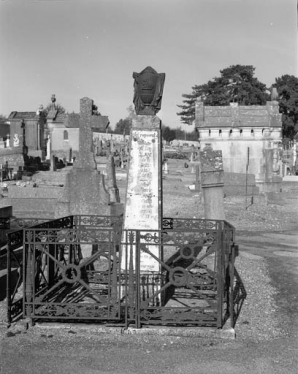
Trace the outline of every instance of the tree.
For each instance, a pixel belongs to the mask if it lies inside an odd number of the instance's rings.
[[[127,109],[128,113],[128,115],[125,119],[121,119],[116,123],[114,133],[121,134],[129,135],[132,124],[133,117],[134,119],[136,115],[134,108],[131,104]]]
[[[7,117],[1,114],[0,115],[0,137],[7,139],[6,138],[7,134],[10,132],[9,125],[7,122],[8,121]]]
[[[162,135],[163,139],[167,141],[167,142],[171,142],[172,141],[176,138],[176,134],[175,130],[170,128],[171,127],[166,126],[162,126]]]
[[[270,99],[266,85],[260,82],[254,75],[255,68],[250,65],[234,65],[220,71],[221,76],[217,77],[205,84],[192,86],[192,94],[183,94],[182,96],[184,99],[182,105],[178,105],[182,110],[177,115],[181,117],[181,121],[187,124],[191,124],[195,117],[195,105],[196,99],[200,97],[205,105],[214,106],[223,106],[228,105],[232,102],[238,103],[240,105],[263,105]]]
[[[129,135],[132,123],[130,119],[130,118],[126,117],[128,118],[122,119],[121,119],[116,123],[114,133],[116,134],[120,134]]]
[[[58,112],[59,113],[66,113],[66,111],[64,107],[58,103],[56,105],[55,103],[55,108]],[[49,103],[44,110],[44,111],[46,114],[47,115],[52,107],[54,105],[51,103]]]
[[[277,89],[278,95],[277,99],[279,103],[279,109],[282,114],[283,137],[286,137],[292,139],[298,131],[298,78],[292,75],[284,75],[276,79],[276,84],[274,85]]]
[[[0,115],[0,124],[5,124],[7,120],[7,117],[1,114]]]

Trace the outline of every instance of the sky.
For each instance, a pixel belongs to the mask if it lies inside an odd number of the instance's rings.
[[[7,115],[12,111],[36,111],[42,103],[44,107],[49,104],[52,94],[56,94],[57,102],[69,112],[79,112],[79,100],[86,96],[92,99],[102,115],[108,115],[112,129],[118,121],[128,115],[127,108],[133,104],[133,72],[140,72],[147,66],[151,66],[159,73],[166,73],[161,112],[157,114],[165,125],[173,128],[180,127],[189,131],[194,129],[180,122],[178,103],[182,104],[182,94],[191,93],[192,86],[206,83],[215,77],[220,76],[220,70],[235,64],[252,65],[256,68],[255,76],[268,86],[275,82],[275,78],[287,74],[297,76],[297,0],[44,0],[36,1],[0,0],[0,114]]]

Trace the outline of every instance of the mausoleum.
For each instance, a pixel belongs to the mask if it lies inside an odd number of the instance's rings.
[[[266,105],[241,106],[234,102],[229,106],[205,106],[203,101],[197,100],[195,110],[195,125],[199,135],[199,139],[201,150],[209,143],[214,150],[221,150],[223,158],[223,167],[226,172],[241,173],[247,172],[256,176],[256,183],[262,192],[273,191],[279,191],[281,179],[279,169],[281,166],[279,160],[278,145],[281,141],[282,137],[281,133],[282,127],[281,117],[277,101],[268,101]]]

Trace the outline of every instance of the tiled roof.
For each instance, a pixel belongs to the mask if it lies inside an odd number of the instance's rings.
[[[64,113],[59,113],[59,111],[55,119],[55,122],[64,122],[67,115]]]
[[[65,113],[62,113],[57,110],[58,109],[51,108],[47,115],[47,119],[56,122],[60,122],[60,123],[65,121],[66,115]]]
[[[38,119],[38,114],[37,116],[36,112],[18,112],[15,111],[11,112],[8,118],[9,119],[25,119],[23,120],[30,119]]]
[[[80,114],[74,113],[69,113],[71,114],[67,114],[65,118],[65,122],[64,122],[66,127],[69,128],[79,128]]]
[[[96,122],[95,120],[92,124],[92,128],[98,130],[104,130],[108,127],[109,123],[109,119],[108,116],[98,116]]]
[[[55,119],[56,116],[58,112],[56,109],[52,108],[51,108],[48,113],[47,115],[47,119]]]

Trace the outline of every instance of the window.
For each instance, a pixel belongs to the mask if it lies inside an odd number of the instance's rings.
[[[64,130],[63,137],[64,140],[68,140],[68,131],[66,130]]]

